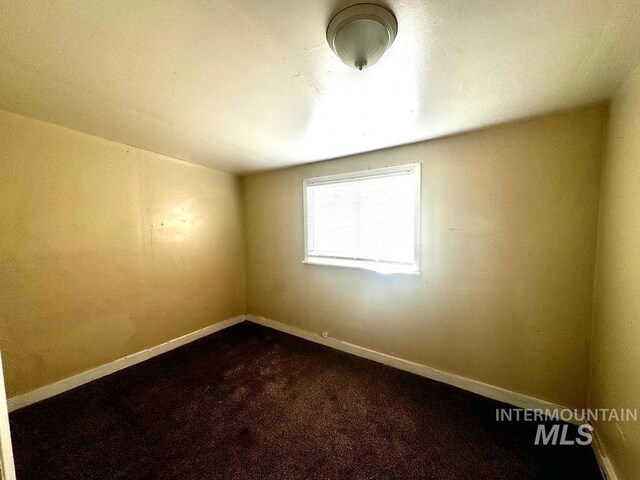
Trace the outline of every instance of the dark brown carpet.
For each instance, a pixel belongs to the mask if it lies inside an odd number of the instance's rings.
[[[18,479],[199,479],[464,479],[582,479],[602,479],[590,447],[557,446],[551,447],[534,446],[535,424],[496,423],[495,408],[502,405],[458,389],[339,352],[252,324],[244,323],[69,392],[10,414]]]

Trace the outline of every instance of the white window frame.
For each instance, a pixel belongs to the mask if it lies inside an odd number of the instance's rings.
[[[314,177],[303,180],[303,210],[304,232],[304,259],[301,263],[319,265],[324,265],[371,270],[381,273],[390,274],[399,274],[420,275],[421,271],[420,255],[421,245],[420,239],[421,229],[421,162],[402,165],[385,167],[334,175]],[[414,260],[412,264],[400,264],[395,262],[373,261],[368,259],[326,256],[309,256],[308,247],[308,232],[307,205],[308,187],[313,185],[346,182],[353,180],[371,177],[383,177],[402,173],[410,173],[414,175],[415,183],[415,198],[414,203],[415,207],[414,230]]]

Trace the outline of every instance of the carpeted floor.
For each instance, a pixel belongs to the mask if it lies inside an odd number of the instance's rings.
[[[174,351],[11,414],[11,423],[18,480],[73,479],[274,479],[431,479],[435,480],[528,479],[602,479],[589,446],[534,446],[535,424],[495,422],[495,410],[500,404],[458,389],[336,351],[249,323],[243,323]]]

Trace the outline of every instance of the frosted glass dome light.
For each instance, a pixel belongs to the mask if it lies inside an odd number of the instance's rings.
[[[331,21],[327,30],[327,40],[331,48],[344,63],[354,68],[361,70],[376,63],[393,42],[397,33],[397,21],[391,12],[380,6],[372,4],[357,4],[340,11]]]

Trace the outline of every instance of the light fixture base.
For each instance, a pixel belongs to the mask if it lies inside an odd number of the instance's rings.
[[[353,68],[360,70],[371,66],[376,63],[393,42],[397,34],[397,21],[393,14],[384,7],[373,4],[357,4],[346,8],[338,13],[331,21],[327,29],[327,41],[334,52],[344,63]]]

